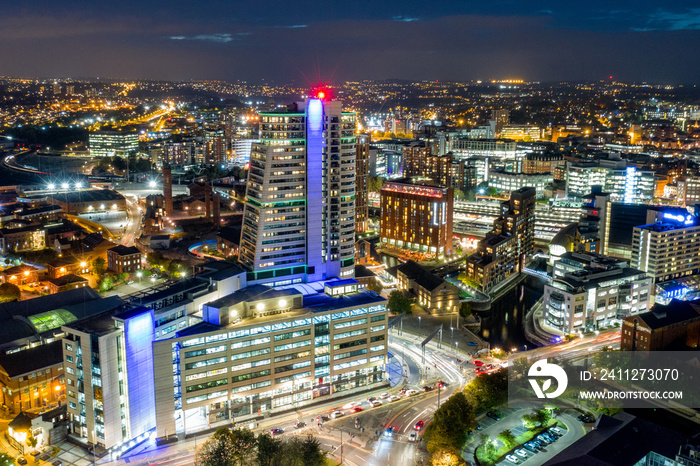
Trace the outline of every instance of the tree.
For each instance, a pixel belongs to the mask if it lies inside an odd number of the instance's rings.
[[[487,195],[492,197],[497,195],[498,191],[498,189],[494,187],[491,186],[487,188],[486,193]]]
[[[498,434],[497,438],[508,448],[510,448],[515,445],[516,441],[516,437],[515,436],[510,429],[505,429]]]
[[[462,302],[460,305],[459,313],[462,318],[466,318],[470,316],[472,314],[472,310],[471,305],[469,302]]]
[[[384,184],[385,180],[379,177],[369,177],[368,180],[368,190],[372,192],[379,193]]]
[[[236,429],[220,428],[213,435],[201,448],[197,451],[195,461],[198,466],[233,466],[250,464],[255,448],[256,443],[254,433],[248,429]]]
[[[543,426],[549,421],[551,417],[551,412],[547,409],[541,409],[535,413],[535,417],[538,423],[539,422]]]
[[[383,287],[379,281],[375,279],[367,287],[367,289],[374,291],[378,294],[381,294]]]
[[[406,297],[402,291],[396,290],[391,292],[387,304],[387,308],[391,313],[398,314],[404,314],[411,315],[411,310],[412,304],[410,299]]]
[[[4,302],[17,301],[21,298],[21,291],[19,287],[13,284],[9,283],[0,284],[0,302]]]
[[[537,421],[537,417],[536,413],[531,413],[533,414],[527,414],[523,415],[521,419],[526,428],[531,429],[537,427],[537,423],[540,421]]]
[[[326,463],[325,453],[321,448],[319,441],[313,437],[310,436],[303,439],[296,437],[292,438],[286,441],[284,447],[283,466],[324,466]]]
[[[105,271],[105,267],[106,263],[105,259],[102,257],[96,257],[92,262],[93,273],[96,275],[103,275]]]
[[[0,453],[0,466],[12,466],[16,463],[15,462],[14,458],[4,453]]]
[[[511,375],[515,378],[519,378],[524,376],[527,374],[530,365],[527,357],[524,356],[514,359],[512,365],[508,370],[513,371]]]
[[[454,188],[453,194],[453,198],[456,200],[462,200],[466,198],[465,194],[462,190],[458,188]]]
[[[256,438],[257,454],[256,458],[259,466],[275,466],[279,463],[283,448],[282,441],[272,437],[269,433],[262,433]]]
[[[453,449],[446,449],[435,453],[430,459],[429,464],[431,466],[466,466],[467,464],[465,460],[461,456],[459,452]]]
[[[467,432],[475,428],[477,423],[472,406],[463,392],[456,392],[449,399],[444,402],[434,415],[433,420],[426,429],[423,437],[427,444],[428,451],[432,455],[444,450],[455,449],[460,452],[467,439]]]

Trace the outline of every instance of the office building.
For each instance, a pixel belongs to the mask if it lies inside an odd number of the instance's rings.
[[[306,296],[293,289],[277,290],[261,285],[253,285],[223,298],[206,304],[203,308],[204,321],[178,333],[174,338],[153,344],[155,375],[155,401],[158,437],[175,434],[195,432],[219,425],[227,426],[261,416],[297,410],[311,403],[335,398],[360,389],[369,389],[383,383],[387,352],[387,313],[384,299],[359,287],[354,279],[327,282],[322,293]],[[174,384],[173,371],[177,373]]]
[[[604,192],[610,193],[612,201],[623,202],[627,204],[640,203],[653,199],[655,188],[655,171],[638,170],[635,166],[628,166],[624,160],[600,160],[596,162],[566,163],[566,193],[569,198],[583,197],[589,193],[592,186],[601,186]]]
[[[533,125],[507,125],[502,128],[500,132],[500,137],[517,141],[539,141],[542,137],[542,129]]]
[[[553,182],[553,178],[552,174],[542,173],[531,173],[533,174],[507,172],[502,170],[492,170],[489,175],[489,179],[488,183],[490,187],[496,188],[501,194],[509,196],[511,192],[516,191],[525,187],[534,187],[536,192],[536,197],[539,199],[545,197],[545,190],[550,189]]]
[[[683,206],[700,203],[700,179],[696,177],[682,177],[677,180],[677,193],[676,198]]]
[[[133,132],[106,130],[101,130],[89,133],[89,150],[91,156],[105,156],[114,157],[112,156],[127,157],[133,154],[135,155],[138,150],[138,134]]]
[[[306,102],[288,106],[287,111],[260,114],[260,143],[254,145],[250,163],[240,249],[240,263],[250,271],[250,281],[279,285],[321,280],[333,277],[348,278],[354,274],[355,203],[355,113],[343,112],[341,101],[325,100],[323,91],[318,93],[319,98],[311,98]]]
[[[693,275],[700,273],[700,228],[697,217],[688,214],[678,213],[672,211],[664,212],[653,212],[658,221],[653,223],[634,227],[633,231],[631,263],[633,267],[643,270],[657,283]]]
[[[429,272],[411,259],[403,264],[399,265],[396,270],[396,276],[398,283],[398,288],[402,290],[407,290],[413,293],[418,304],[425,308],[427,312],[433,315],[441,315],[459,312],[460,303],[459,290],[456,286]]]
[[[628,317],[623,320],[621,332],[621,351],[652,351],[696,349],[700,341],[700,307],[693,302],[673,300],[667,305],[656,304],[651,311]]]
[[[453,198],[453,189],[428,185],[411,184],[410,180],[403,179],[399,181],[387,182],[381,190],[380,195],[381,212],[380,217],[380,243],[384,246],[423,253],[431,257],[441,257],[452,252]]]
[[[625,317],[647,311],[651,307],[652,281],[643,271],[630,268],[626,262],[593,253],[567,252],[554,265],[553,280],[545,285],[543,298],[544,322],[550,326],[564,333],[586,332],[608,327]]]
[[[468,139],[460,138],[453,141],[452,146],[452,152],[459,158],[465,159],[474,156],[482,156],[502,160],[511,159],[515,159],[517,145],[516,141],[504,139]]]
[[[362,233],[366,231],[368,227],[369,217],[368,190],[370,143],[371,139],[369,135],[363,134],[357,136],[356,149],[356,175],[355,222],[355,232]]]

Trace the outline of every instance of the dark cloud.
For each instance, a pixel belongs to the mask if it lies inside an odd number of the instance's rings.
[[[127,78],[256,80],[263,78],[284,81],[304,81],[306,76],[327,80],[399,78],[412,79],[479,79],[517,77],[530,80],[593,79],[612,74],[621,79],[670,82],[694,82],[700,74],[700,63],[688,56],[688,45],[700,40],[700,10],[690,2],[667,2],[662,9],[642,1],[630,9],[627,2],[592,0],[580,6],[548,1],[518,2],[511,0],[466,4],[462,2],[379,2],[361,1],[344,4],[306,0],[239,3],[221,0],[207,1],[196,7],[174,0],[167,7],[131,0],[119,1],[119,7],[78,0],[69,9],[38,0],[26,8],[6,11],[0,33],[2,74],[20,76],[106,76]]]

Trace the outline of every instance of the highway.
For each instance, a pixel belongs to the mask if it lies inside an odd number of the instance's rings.
[[[122,238],[121,244],[125,246],[133,246],[136,240],[140,235],[142,226],[141,217],[141,209],[136,202],[132,201],[129,196],[125,196],[127,200],[126,202],[127,210],[127,226],[123,235]]]

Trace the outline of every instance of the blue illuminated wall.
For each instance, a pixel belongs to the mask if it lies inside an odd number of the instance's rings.
[[[314,272],[309,274],[308,281],[320,280],[325,278],[325,258],[323,252],[323,216],[325,209],[325,200],[323,195],[324,183],[324,163],[323,156],[325,141],[323,135],[324,105],[321,99],[308,99],[306,111],[307,148],[307,225],[306,229],[307,249],[307,266],[313,268]]]
[[[126,360],[128,404],[132,437],[140,434],[155,427],[155,406],[154,383],[153,356],[152,344],[154,337],[154,323],[153,310],[142,307],[142,311],[124,320],[124,337]]]

